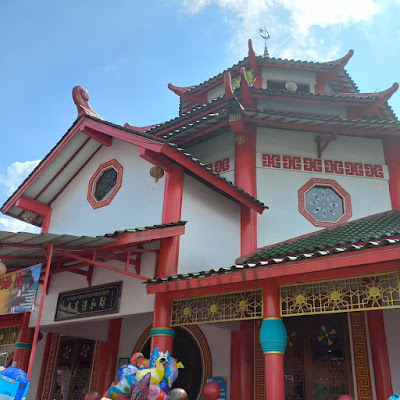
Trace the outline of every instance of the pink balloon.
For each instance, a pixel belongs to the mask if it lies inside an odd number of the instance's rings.
[[[203,392],[207,400],[216,400],[219,398],[220,394],[220,389],[219,385],[215,382],[208,382],[204,387],[204,388]]]
[[[352,396],[348,395],[342,395],[337,399],[340,400],[354,400],[354,398]]]

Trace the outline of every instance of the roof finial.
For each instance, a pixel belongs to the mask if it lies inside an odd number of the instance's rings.
[[[267,41],[270,37],[270,35],[268,31],[267,32],[266,27],[263,28],[265,29],[259,28],[259,32],[260,36],[264,39],[265,43],[264,53],[263,56],[265,57],[269,57],[269,53],[267,47]]]

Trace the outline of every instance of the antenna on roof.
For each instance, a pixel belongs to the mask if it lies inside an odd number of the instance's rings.
[[[264,53],[263,56],[265,57],[269,57],[269,53],[267,47],[267,41],[270,37],[270,35],[268,31],[267,31],[265,27],[263,28],[265,29],[259,28],[259,32],[260,36],[264,39],[265,43]]]

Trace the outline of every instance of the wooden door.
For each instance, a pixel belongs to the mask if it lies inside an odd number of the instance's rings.
[[[91,340],[65,337],[60,339],[58,350],[57,359],[52,382],[51,399],[58,400],[83,400],[89,389],[92,367],[95,342]]]

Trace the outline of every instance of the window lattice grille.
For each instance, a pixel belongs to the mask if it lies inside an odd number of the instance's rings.
[[[295,285],[291,285],[281,286],[280,290],[281,294],[281,317],[308,314],[321,314],[373,309],[400,308],[399,278],[397,273],[388,273],[386,274],[378,274],[326,281],[313,282]]]
[[[171,326],[185,325],[238,320],[257,319],[263,317],[263,297],[262,290],[253,290],[231,293],[226,293],[214,296],[197,297],[197,298],[174,300],[172,304],[171,321]]]
[[[19,326],[10,326],[8,327],[0,328],[0,347],[4,346],[13,345],[17,342],[19,331]]]

